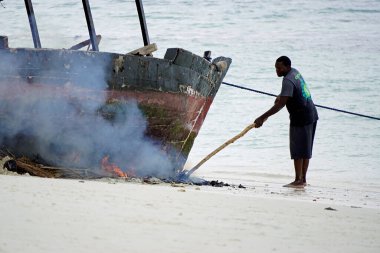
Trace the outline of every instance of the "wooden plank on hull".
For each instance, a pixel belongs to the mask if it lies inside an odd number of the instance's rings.
[[[146,46],[139,48],[128,53],[128,54],[137,55],[143,55],[141,56],[149,55],[154,52],[157,51],[157,47],[156,43],[153,43]]]

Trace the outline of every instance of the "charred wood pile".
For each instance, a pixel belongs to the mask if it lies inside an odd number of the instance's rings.
[[[32,176],[36,176],[40,177],[49,178],[87,179],[95,179],[104,177],[104,175],[98,174],[91,170],[81,169],[68,168],[49,166],[31,160],[25,157],[21,157],[17,158],[10,153],[6,151],[0,150],[0,158],[2,169],[6,169],[8,171],[14,172],[18,174],[28,174]]]
[[[31,160],[30,158],[22,157],[16,157],[10,151],[0,149],[0,174],[11,174],[26,175],[48,178],[79,179],[92,179],[113,178],[117,180],[148,184],[153,184],[168,183],[175,187],[179,184],[218,187],[247,188],[242,185],[233,185],[217,180],[208,181],[200,178],[181,178],[181,177],[161,179],[153,176],[145,177],[139,177],[133,174],[129,174],[125,173],[121,175],[121,170],[113,164],[108,162],[108,157],[106,157],[102,160],[101,169],[99,170],[89,169],[69,168],[50,166],[46,165],[43,161],[35,160]]]

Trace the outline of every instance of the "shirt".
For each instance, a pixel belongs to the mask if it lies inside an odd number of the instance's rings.
[[[283,79],[282,84],[282,88],[281,92],[279,96],[285,96],[289,97],[286,104],[287,109],[289,113],[290,119],[290,124],[294,126],[302,126],[310,124],[316,122],[318,119],[318,114],[315,106],[312,100],[310,91],[305,81],[299,71],[293,68],[289,72]]]

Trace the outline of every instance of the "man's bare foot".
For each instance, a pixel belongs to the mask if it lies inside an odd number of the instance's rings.
[[[285,185],[282,187],[297,188],[304,188],[305,186],[304,182],[300,181],[295,181],[293,182]]]

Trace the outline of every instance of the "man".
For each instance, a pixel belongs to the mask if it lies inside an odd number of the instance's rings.
[[[288,111],[290,115],[290,129],[289,133],[290,145],[290,151],[291,157],[294,161],[295,175],[295,180],[289,184],[283,186],[285,187],[302,188],[306,185],[306,178],[309,162],[312,156],[313,143],[318,117],[316,108],[311,98],[311,95],[306,83],[300,73],[295,69],[291,67],[291,60],[286,56],[281,56],[276,61],[275,66],[278,77],[283,77],[281,94],[276,98],[275,103],[269,110],[255,120],[255,123],[257,128],[261,127],[268,117],[272,116],[279,111],[286,105]]]

